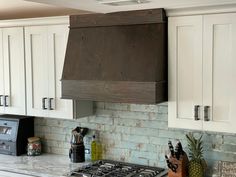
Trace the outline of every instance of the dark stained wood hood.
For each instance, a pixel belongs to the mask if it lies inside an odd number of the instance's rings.
[[[70,29],[65,60],[62,78],[62,98],[68,99],[87,100],[113,102],[130,103],[153,104],[165,101],[167,100],[167,19],[163,9],[155,9],[151,10],[146,10],[101,14],[75,15],[70,17]]]

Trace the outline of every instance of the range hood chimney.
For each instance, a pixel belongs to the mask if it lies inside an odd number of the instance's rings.
[[[70,17],[70,29],[65,60],[62,78],[62,98],[68,99],[85,100],[113,102],[151,104],[162,102],[167,100],[167,23],[165,13],[163,9],[155,9],[151,10],[146,10],[100,14],[76,15]]]

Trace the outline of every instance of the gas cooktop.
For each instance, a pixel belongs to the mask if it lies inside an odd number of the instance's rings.
[[[101,160],[90,164],[81,168],[75,169],[77,170],[72,171],[69,177],[160,177],[164,176],[168,173],[165,169],[157,167],[152,167],[127,163],[120,162],[108,160]]]

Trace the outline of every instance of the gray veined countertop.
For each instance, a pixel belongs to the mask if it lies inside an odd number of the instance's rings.
[[[23,174],[35,176],[40,177],[62,177],[67,175],[70,171],[87,164],[90,162],[80,163],[71,163],[68,157],[69,156],[50,154],[43,154],[40,156],[31,157],[26,155],[15,157],[17,156],[13,156],[5,155],[0,154],[0,171],[6,171]]]

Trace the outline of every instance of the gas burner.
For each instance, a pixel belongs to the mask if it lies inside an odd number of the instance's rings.
[[[162,177],[162,176],[167,174],[167,172],[165,169],[157,167],[152,167],[127,163],[120,162],[108,160],[101,160],[90,164],[81,168],[75,169],[77,170],[72,171],[69,177]]]

